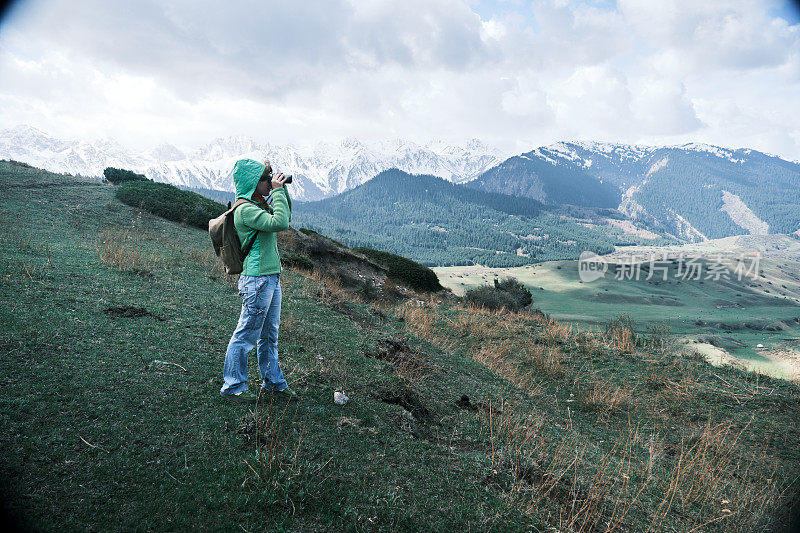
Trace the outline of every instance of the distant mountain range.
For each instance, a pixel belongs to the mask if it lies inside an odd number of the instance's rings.
[[[800,164],[749,149],[734,150],[701,144],[690,144],[672,147],[650,147],[594,142],[562,142],[509,158],[466,185],[482,190],[528,197],[550,205],[570,204],[574,205],[615,208],[635,221],[646,222],[683,240],[692,242],[743,234],[791,233],[800,229]]]
[[[107,165],[142,172],[151,179],[197,190],[218,200],[220,191],[233,191],[231,171],[237,158],[270,159],[276,169],[296,174],[291,193],[299,202],[327,199],[363,185],[387,169],[395,168],[411,174],[432,175],[472,189],[532,199],[545,206],[572,206],[618,210],[624,220],[613,223],[618,227],[627,223],[631,232],[645,232],[691,242],[743,234],[792,233],[800,230],[800,164],[750,149],[730,149],[701,144],[655,147],[598,142],[561,142],[508,158],[499,151],[476,139],[459,148],[436,140],[425,145],[399,140],[364,143],[355,139],[303,147],[260,144],[247,137],[225,137],[187,154],[167,143],[142,154],[133,153],[109,138],[95,142],[57,140],[27,125],[0,131],[0,158],[16,159],[48,170],[97,177]]]
[[[29,126],[18,126],[0,131],[0,158],[19,160],[47,170],[86,176],[101,177],[105,167],[112,166],[141,172],[151,179],[185,187],[227,191],[233,191],[231,171],[237,159],[246,158],[261,160],[269,159],[276,170],[294,174],[293,197],[299,200],[315,200],[333,196],[367,181],[387,168],[396,168],[415,173],[434,174],[456,183],[469,181],[506,158],[502,152],[475,139],[462,146],[454,146],[437,140],[423,145],[401,140],[395,140],[365,143],[352,138],[336,143],[322,143],[298,147],[259,143],[247,137],[220,138],[190,153],[185,153],[171,144],[162,144],[145,153],[134,153],[110,138],[95,142],[59,140]]]

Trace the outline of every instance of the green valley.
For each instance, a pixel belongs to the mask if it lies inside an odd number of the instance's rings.
[[[716,363],[734,364],[789,379],[800,379],[800,276],[800,239],[795,235],[772,235],[768,236],[739,236],[693,244],[661,247],[625,247],[603,257],[610,269],[601,279],[583,283],[579,275],[578,261],[556,261],[516,268],[460,267],[434,267],[443,284],[460,294],[471,287],[490,283],[493,278],[513,277],[526,285],[534,295],[534,305],[558,320],[572,322],[585,329],[601,329],[611,318],[624,314],[632,315],[642,332],[655,325],[667,325],[672,335],[689,348],[703,353]],[[756,253],[761,257],[757,268],[749,275],[737,276],[734,271],[741,255]],[[682,253],[687,260],[696,257],[705,268],[698,276],[681,274],[676,258]],[[614,267],[632,263],[631,256],[641,256],[634,263],[642,268],[637,280],[632,274],[614,273]],[[709,275],[710,264],[724,264],[724,276]],[[652,274],[648,271],[651,256],[656,266]],[[669,263],[662,262],[665,253],[670,259]],[[655,270],[666,264],[667,270]]]

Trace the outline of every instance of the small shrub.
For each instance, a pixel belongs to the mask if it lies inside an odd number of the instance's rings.
[[[148,181],[129,181],[120,185],[116,192],[116,197],[123,202],[134,207],[141,208],[153,214],[169,220],[180,222],[202,229],[207,230],[209,220],[218,216],[225,212],[226,206],[210,200],[196,193],[185,191],[168,184]]]
[[[281,254],[281,260],[284,264],[298,268],[310,271],[314,269],[314,262],[304,255],[291,252],[285,252]]]
[[[635,319],[629,314],[622,314],[606,322],[604,336],[608,338],[614,347],[624,352],[630,351],[641,342],[635,331]]]
[[[622,314],[606,322],[605,335],[617,349],[629,351],[635,348],[644,348],[659,353],[664,353],[674,348],[674,339],[670,336],[671,328],[666,322],[660,322],[649,325],[646,334],[639,334],[635,333],[636,321],[630,314]]]
[[[503,291],[501,291],[489,286],[483,286],[477,288],[469,289],[465,294],[464,298],[466,302],[473,304],[477,306],[493,310],[499,310],[503,308],[511,310],[516,310],[517,302],[513,295]]]
[[[673,340],[670,336],[671,328],[666,322],[652,323],[648,328],[648,334],[645,340],[645,345],[649,348],[658,352],[665,352],[671,350],[674,344]]]
[[[387,269],[388,277],[398,282],[402,283],[415,290],[425,292],[435,292],[443,289],[436,274],[429,268],[410,259],[394,254],[365,247],[357,247],[352,250],[363,254],[371,260]]]
[[[137,181],[149,181],[145,176],[128,170],[111,167],[104,168],[104,176],[108,182],[117,185],[124,182]]]
[[[524,308],[531,304],[533,300],[531,292],[522,284],[514,278],[506,278],[499,282],[495,278],[494,283],[494,289],[508,293],[514,297],[517,302],[519,308]]]
[[[486,286],[470,289],[467,291],[464,298],[468,302],[478,306],[493,310],[497,310],[505,308],[511,311],[518,311],[530,305],[533,301],[532,295],[528,289],[518,281],[512,278],[508,278],[499,282],[494,280],[494,287]]]

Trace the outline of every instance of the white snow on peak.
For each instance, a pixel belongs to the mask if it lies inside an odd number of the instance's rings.
[[[185,152],[172,145],[163,143],[144,153],[130,151],[112,139],[103,139],[93,142],[57,139],[35,128],[23,125],[0,131],[0,157],[22,161],[48,170],[88,176],[100,177],[107,166],[129,169],[141,173],[154,180],[178,185],[223,190],[233,190],[231,170],[238,159],[248,158],[260,161],[269,160],[276,171],[294,174],[293,197],[302,200],[314,200],[340,193],[368,181],[383,170],[394,168],[417,174],[430,174],[458,183],[469,181],[506,159],[508,155],[475,139],[463,145],[450,144],[441,140],[434,140],[422,145],[401,139],[394,139],[366,142],[352,137],[336,142],[321,142],[305,145],[261,143],[247,136],[221,137],[191,152]]]
[[[167,143],[161,143],[146,153],[146,157],[158,162],[163,163],[173,161],[179,161],[186,158],[186,156],[183,151],[171,144]]]
[[[603,159],[619,163],[640,160],[651,155],[656,151],[662,149],[675,149],[710,154],[727,160],[733,163],[741,164],[745,162],[745,156],[752,154],[754,150],[746,149],[737,150],[701,143],[689,143],[681,145],[661,146],[631,145],[618,143],[594,141],[562,141],[553,144],[537,148],[528,154],[545,160],[554,165],[563,164],[578,164],[584,168],[588,168]]]
[[[583,162],[583,158],[579,156],[572,146],[565,142],[558,142],[546,148],[545,149],[562,157],[568,160],[578,162]]]
[[[678,147],[685,150],[708,153],[735,163],[743,163],[744,159],[738,159],[733,157],[735,151],[730,149],[703,143],[687,143]]]
[[[644,146],[594,141],[574,141],[568,142],[563,141],[538,148],[531,153],[555,165],[566,162],[577,165],[588,169],[599,160],[607,160],[621,162],[629,160],[638,160],[651,154],[657,148]]]

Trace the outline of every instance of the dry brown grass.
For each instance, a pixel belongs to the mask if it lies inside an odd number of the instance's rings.
[[[562,531],[613,531],[625,528],[627,515],[637,504],[648,483],[648,478],[634,480],[637,466],[633,454],[637,435],[636,428],[631,428],[606,452],[593,459],[589,456],[599,454],[586,438],[565,435],[560,441],[550,441],[546,431],[548,424],[543,418],[520,412],[512,405],[504,402],[499,409],[491,407],[484,415],[491,444],[492,470],[499,478],[501,473],[506,473],[509,479],[505,486],[508,504],[533,517],[548,515],[548,523]]]
[[[399,378],[405,382],[410,387],[419,388],[429,376],[429,374],[424,367],[411,361],[400,361],[395,366],[395,372]]]
[[[117,270],[145,274],[161,270],[172,270],[202,265],[211,277],[216,278],[227,277],[229,282],[233,276],[226,276],[221,261],[217,259],[210,244],[206,247],[186,249],[179,240],[165,230],[155,231],[146,224],[142,224],[140,211],[138,217],[127,227],[112,225],[101,227],[97,236],[96,247],[98,258],[101,263]]]
[[[601,379],[593,379],[583,387],[582,401],[587,405],[599,410],[608,411],[613,411],[618,410],[629,404],[632,398],[632,392],[629,388],[617,385]]]
[[[153,268],[159,258],[154,252],[147,253],[142,250],[142,236],[140,232],[132,228],[106,227],[101,230],[98,235],[97,251],[100,262],[120,271],[145,270]]]
[[[222,261],[216,255],[212,249],[208,248],[201,249],[191,248],[188,253],[189,260],[196,265],[198,265],[206,272],[208,276],[216,279],[225,278],[235,279],[235,276],[228,276],[225,271]]]
[[[444,351],[453,352],[459,341],[447,332],[439,331],[439,313],[431,307],[436,301],[412,299],[395,308],[395,316],[402,319],[406,330],[420,338],[436,345]],[[422,301],[422,305],[416,303]]]
[[[344,298],[350,299],[354,299],[355,295],[348,294],[346,290],[341,285],[339,280],[318,270],[315,270],[306,275],[308,283],[304,284],[304,288],[303,293],[305,297],[310,298],[329,303],[340,300]]]
[[[432,341],[437,338],[436,333],[435,326],[438,319],[436,313],[429,310],[423,306],[416,305],[415,300],[409,300],[400,307],[399,317],[403,319],[406,328],[415,335],[425,340]]]
[[[765,475],[752,466],[758,464],[768,464],[767,457],[755,450],[744,456],[736,452],[737,444],[741,437],[747,430],[747,426],[736,432],[732,422],[713,424],[710,418],[699,434],[682,440],[668,475],[663,497],[657,508],[650,525],[650,530],[661,530],[668,513],[677,511],[690,516],[686,531],[701,531],[712,523],[724,521],[726,531],[757,531],[768,523],[768,515],[777,505],[781,496],[777,475]]]
[[[404,320],[406,329],[411,333],[429,341],[449,352],[467,345],[466,354],[528,392],[539,391],[541,375],[557,375],[563,372],[563,351],[558,347],[576,336],[571,326],[524,313],[510,313],[489,310],[472,304],[454,306],[455,316],[444,317],[430,304],[422,306],[409,302],[396,310],[396,315]],[[546,344],[533,342],[532,335],[545,336]],[[534,332],[537,325],[541,328]]]
[[[547,340],[551,344],[563,343],[564,344],[574,342],[575,336],[577,332],[571,323],[562,323],[551,319],[544,322],[545,331]]]
[[[675,516],[682,516],[682,531],[704,531],[714,523],[714,530],[737,531],[758,531],[769,523],[769,513],[780,503],[781,493],[777,474],[761,473],[755,466],[767,460],[761,453],[740,454],[737,446],[747,427],[737,430],[730,422],[714,424],[710,421],[698,431],[687,435],[678,446],[666,446],[659,435],[646,435],[631,425],[601,450],[586,437],[565,433],[559,442],[546,432],[549,424],[542,416],[519,411],[508,402],[497,405],[492,403],[482,414],[489,442],[492,473],[489,480],[503,490],[507,498],[506,503],[533,517],[547,516],[549,524],[561,531],[656,531],[673,530]],[[640,505],[652,506],[654,510],[647,523],[632,524],[629,514]]]
[[[541,390],[542,385],[541,382],[534,373],[521,371],[518,362],[512,359],[502,356],[495,348],[488,346],[480,346],[472,349],[468,352],[468,356],[472,359],[482,364],[494,372],[523,390],[531,394],[538,394]]]
[[[675,381],[670,379],[666,379],[662,393],[665,403],[677,408],[683,404],[694,401],[696,396],[700,389],[698,377],[693,369],[687,369],[682,373],[680,381]]]
[[[407,331],[436,345],[447,352],[466,347],[464,354],[482,364],[529,393],[540,391],[542,375],[559,375],[563,370],[563,353],[558,346],[575,337],[572,326],[524,313],[512,313],[491,310],[472,304],[452,306],[456,316],[444,317],[438,311],[436,298],[430,298],[420,303],[412,299],[394,310],[396,316],[403,319]],[[532,334],[543,335],[548,339],[545,345],[532,342]],[[537,333],[531,329],[538,325],[542,328]]]
[[[604,334],[602,338],[608,347],[619,351],[622,353],[632,353],[635,347],[633,331],[629,328],[625,327],[611,329],[607,334]]]

